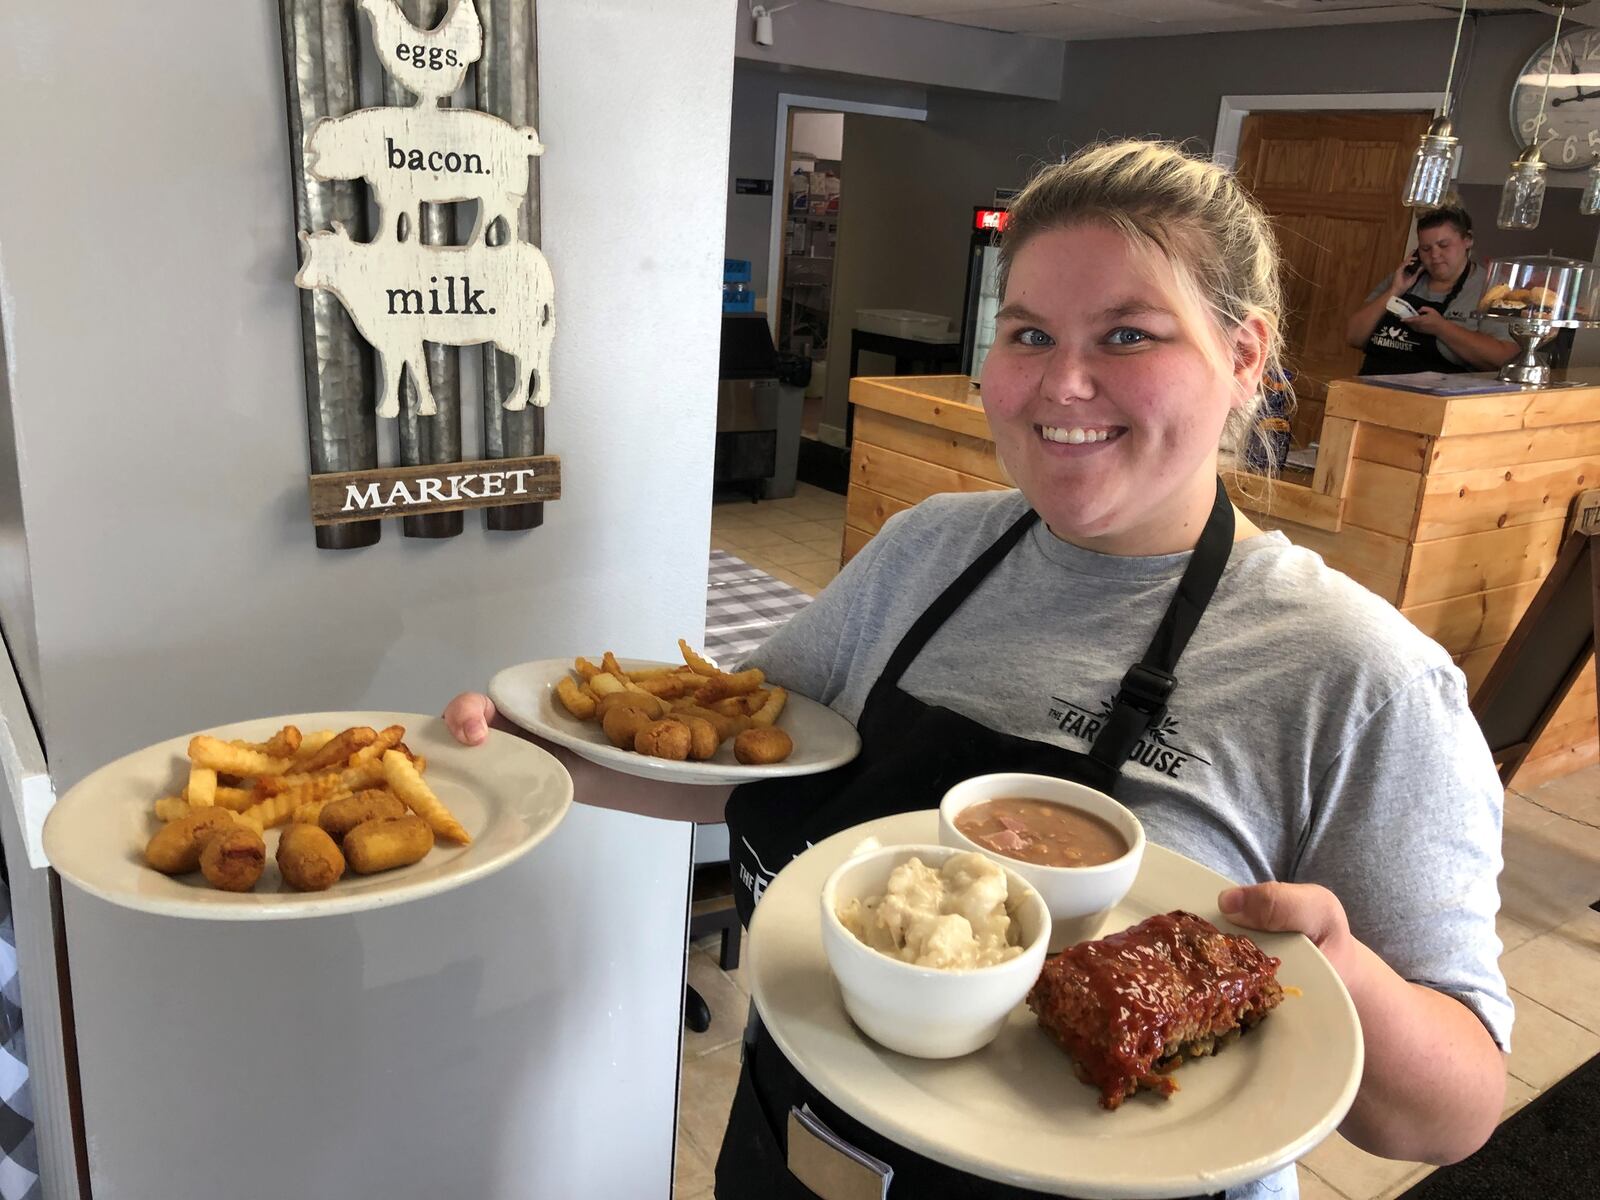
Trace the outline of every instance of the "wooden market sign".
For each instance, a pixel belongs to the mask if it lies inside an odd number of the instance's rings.
[[[312,522],[322,528],[382,518],[539,503],[559,498],[559,458],[542,454],[542,418],[533,446],[499,429],[485,430],[487,453],[505,456],[468,462],[459,460],[460,380],[442,366],[440,347],[486,347],[484,384],[487,411],[515,414],[548,406],[555,307],[552,274],[539,246],[521,236],[519,222],[529,225],[530,163],[545,152],[536,130],[491,112],[448,105],[484,51],[484,29],[474,0],[433,0],[341,0],[367,14],[390,105],[337,113],[330,104],[304,128],[300,160],[306,181],[317,187],[350,187],[363,180],[379,217],[370,241],[360,234],[360,205],[301,223],[298,287],[335,300],[376,356],[375,394],[342,397],[342,411],[316,412],[323,395],[313,394]],[[352,402],[381,419],[401,418],[402,467],[379,467],[373,438],[364,462],[314,464],[334,442],[318,431],[348,425]],[[500,29],[500,61],[478,65],[479,101],[501,87],[511,59],[533,54],[526,41]],[[463,243],[455,244],[447,205],[476,202],[476,221]],[[307,329],[308,381],[326,350],[322,330]],[[287,30],[302,28],[289,0],[283,0]],[[429,360],[436,375],[451,374],[438,398]],[[322,26],[322,39],[337,36],[336,24]],[[503,26],[507,4],[490,12]],[[356,541],[322,540],[318,545],[355,545]]]
[[[551,455],[516,459],[495,459],[445,465],[418,466],[311,475],[310,499],[313,522],[318,525],[331,525],[380,517],[406,516],[554,500],[560,497],[559,459]]]

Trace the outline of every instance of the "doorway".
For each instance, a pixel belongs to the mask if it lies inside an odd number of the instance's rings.
[[[838,225],[842,196],[844,112],[794,108],[788,114],[782,200],[785,214],[779,263],[775,338],[778,352],[809,363],[801,374],[814,382],[826,376]],[[823,396],[816,382],[808,383],[801,421],[802,437],[818,437]]]
[[[1358,373],[1363,353],[1345,344],[1346,319],[1402,259],[1412,235],[1412,212],[1400,202],[1416,144],[1433,116],[1427,111],[1394,112],[1250,112],[1241,123],[1236,169],[1239,177],[1272,217],[1284,266],[1286,362],[1296,373],[1292,444],[1302,448],[1319,437],[1329,381]]]

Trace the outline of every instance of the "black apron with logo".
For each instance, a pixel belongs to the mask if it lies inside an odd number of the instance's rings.
[[[1414,373],[1426,371],[1453,373],[1471,371],[1473,367],[1450,360],[1440,351],[1437,337],[1408,327],[1395,315],[1384,309],[1364,348],[1365,354],[1360,370],[1361,375]],[[1475,267],[1470,259],[1455,284],[1442,301],[1431,300],[1414,288],[1400,297],[1418,311],[1427,308],[1443,314],[1460,293]]]
[[[736,906],[745,925],[770,878],[805,847],[850,826],[889,815],[937,806],[945,791],[962,779],[993,772],[1028,772],[1069,779],[1114,795],[1125,763],[1150,725],[1160,719],[1176,683],[1172,673],[1215,590],[1232,549],[1234,513],[1219,479],[1213,509],[1145,656],[1125,674],[1111,712],[1087,754],[997,731],[948,709],[917,700],[899,687],[901,676],[923,647],[1039,519],[1030,509],[965,570],[909,628],[867,697],[858,724],[863,749],[853,762],[825,774],[742,785],[731,794],[727,809]],[[894,1167],[893,1197],[972,1197],[981,1200],[1030,1200],[1042,1193],[980,1179],[911,1152],[854,1121],[809,1085],[753,1018],[741,1076],[716,1170],[718,1200],[811,1200],[815,1195],[787,1171],[785,1148],[789,1109],[806,1103],[839,1137]]]

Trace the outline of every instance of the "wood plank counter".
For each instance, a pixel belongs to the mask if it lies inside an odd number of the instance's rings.
[[[1262,527],[1276,528],[1386,599],[1449,651],[1475,691],[1556,559],[1574,496],[1600,481],[1600,378],[1581,386],[1464,397],[1435,397],[1344,380],[1330,384],[1315,476],[1310,486],[1238,475],[1227,480],[1234,501]],[[1527,788],[1600,760],[1594,674],[1585,670],[1512,783]]]
[[[1246,475],[1228,478],[1230,494],[1258,525],[1279,530],[1386,599],[1448,650],[1476,689],[1556,558],[1571,500],[1579,491],[1600,485],[1600,375],[1578,387],[1445,399],[1340,380],[1330,385],[1315,475],[1307,485]],[[1013,486],[997,458],[976,390],[966,376],[853,378],[854,436],[842,557],[847,562],[893,514],[937,492],[989,490]],[[1512,783],[1526,788],[1600,760],[1594,670],[1585,671]]]

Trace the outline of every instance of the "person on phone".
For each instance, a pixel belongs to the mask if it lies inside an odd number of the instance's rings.
[[[1448,373],[1498,369],[1519,352],[1514,341],[1485,330],[1475,315],[1485,287],[1486,270],[1470,256],[1473,241],[1471,216],[1461,207],[1447,206],[1425,211],[1417,221],[1417,248],[1388,280],[1378,285],[1348,321],[1347,343],[1365,352],[1359,374],[1404,374],[1432,371]]]

